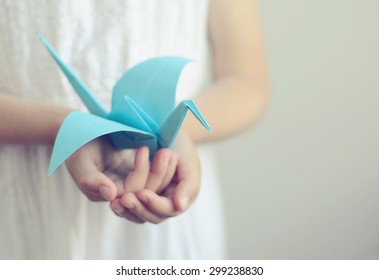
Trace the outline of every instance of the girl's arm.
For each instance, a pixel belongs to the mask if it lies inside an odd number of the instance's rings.
[[[212,48],[213,60],[214,83],[199,96],[196,103],[212,128],[214,134],[209,134],[191,117],[186,118],[184,128],[194,142],[201,142],[219,139],[236,134],[247,128],[262,115],[267,101],[268,91],[268,80],[258,13],[256,0],[241,0],[237,1],[223,0],[210,0],[209,31]]]
[[[38,102],[28,101],[13,97],[4,94],[0,94],[0,143],[4,143],[13,144],[17,143],[28,144],[38,144],[53,145],[57,133],[61,124],[70,111],[71,110],[63,106]]]

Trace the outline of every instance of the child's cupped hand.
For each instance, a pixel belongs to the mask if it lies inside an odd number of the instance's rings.
[[[200,170],[198,158],[192,143],[185,135],[179,135],[173,150],[165,148],[157,151],[150,163],[149,156],[149,151],[147,147],[142,147],[136,150],[131,149],[118,151],[113,149],[106,137],[101,137],[90,142],[74,153],[66,162],[66,166],[80,190],[92,201],[110,201],[110,207],[117,215],[137,223],[149,222],[154,223],[159,223],[170,217],[176,216],[186,210],[196,197],[199,190],[200,178]]]

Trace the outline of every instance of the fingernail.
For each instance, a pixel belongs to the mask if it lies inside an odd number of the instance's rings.
[[[100,187],[99,192],[102,196],[102,197],[108,201],[112,200],[111,193],[108,187],[102,186],[104,187]]]
[[[183,210],[185,210],[188,206],[189,201],[189,197],[187,195],[183,195],[181,199],[180,198],[180,203]]]
[[[149,148],[146,146],[144,146],[142,151],[143,151],[143,154],[144,158],[149,158]]]
[[[169,163],[168,163],[170,167],[173,166],[175,166],[177,162],[177,160],[176,155],[174,155],[170,157]]]
[[[114,209],[114,213],[115,211],[118,215],[122,215],[123,213],[123,209]]]
[[[134,208],[134,204],[132,202],[128,201],[124,202],[123,201],[123,205],[130,210],[132,210]]]
[[[171,156],[167,155],[161,160],[161,165],[163,168],[167,168],[169,163],[170,157]]]

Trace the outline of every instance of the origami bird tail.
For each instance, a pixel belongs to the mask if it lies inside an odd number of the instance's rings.
[[[88,109],[92,113],[101,117],[106,117],[107,113],[103,106],[100,104],[99,100],[95,97],[84,83],[70,67],[64,63],[53,48],[41,34],[38,34],[39,38],[45,46],[55,61],[66,76],[68,80],[74,89]]]
[[[167,147],[171,148],[174,142],[178,132],[179,131],[188,110],[189,109],[205,128],[211,133],[212,131],[211,129],[193,102],[189,100],[185,100],[180,103],[169,116],[164,123],[160,126],[158,134],[159,143],[160,147]]]

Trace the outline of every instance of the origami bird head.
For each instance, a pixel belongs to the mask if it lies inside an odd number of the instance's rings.
[[[148,145],[151,156],[159,149],[165,147],[171,148],[186,114],[189,109],[206,129],[211,132],[210,128],[193,102],[189,100],[183,101],[175,108],[176,87],[181,73],[184,67],[190,60],[180,57],[168,56],[149,59],[133,67],[122,76],[113,88],[112,97],[111,112],[107,112],[95,96],[81,80],[62,60],[46,40],[39,34],[40,39],[65,75],[76,92],[88,109],[90,113],[73,112],[67,116],[60,128],[54,146],[49,168],[49,176],[73,153],[85,144],[98,137],[107,135],[116,149],[137,148]]]

